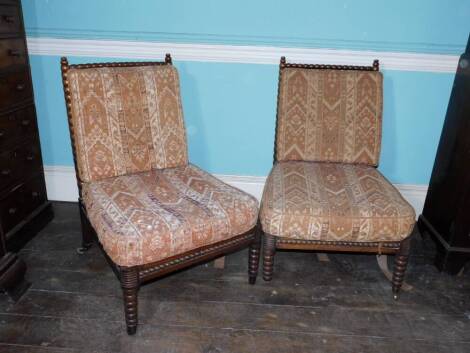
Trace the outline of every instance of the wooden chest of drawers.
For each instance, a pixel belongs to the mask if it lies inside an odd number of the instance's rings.
[[[470,260],[470,36],[469,36],[465,53],[460,56],[438,148],[422,215],[419,218],[418,226],[422,234],[429,234],[436,242],[436,252],[435,264],[441,270],[451,274],[458,274]]]
[[[20,0],[0,0],[0,234],[2,246],[0,246],[0,258],[6,251],[16,251],[33,235],[52,218],[51,206],[47,199],[35,107],[34,105],[32,84],[21,9]]]

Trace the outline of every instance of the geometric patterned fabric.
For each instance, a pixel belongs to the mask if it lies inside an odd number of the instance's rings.
[[[171,65],[152,65],[150,66],[124,67],[109,67],[78,69],[71,68],[67,73],[71,94],[71,118],[75,141],[77,164],[80,180],[85,182],[137,172],[187,165],[188,160],[185,129],[183,119],[177,70]]]
[[[381,142],[382,100],[382,74],[377,71],[305,69],[294,68],[283,68],[279,85],[278,123],[276,146],[276,161],[292,160],[321,161],[365,164],[374,166],[378,166]]]
[[[376,168],[368,165],[320,162],[287,161],[275,163],[266,183],[260,209],[260,219],[263,231],[270,235],[288,238],[311,240],[364,242],[400,241],[410,235],[415,223],[415,211],[403,198],[395,187],[386,180]]]
[[[258,214],[258,202],[254,197],[226,184],[191,164],[182,167],[162,169],[114,177],[82,184],[82,195],[89,219],[94,228],[105,251],[114,262],[121,266],[133,266],[154,262],[227,239],[246,232],[256,225]]]

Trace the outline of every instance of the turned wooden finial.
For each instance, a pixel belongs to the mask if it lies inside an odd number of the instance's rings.
[[[170,54],[168,52],[165,56],[165,62],[166,64],[170,64],[171,65],[172,63],[172,59]]]
[[[65,57],[61,57],[61,66],[64,67],[68,67],[68,59]]]
[[[61,70],[63,78],[64,79],[66,79],[66,74],[69,68],[69,66],[68,61],[66,57],[61,57]]]
[[[280,62],[280,66],[281,68],[285,67],[286,63],[286,58],[285,56],[281,56]]]
[[[373,65],[374,71],[379,71],[379,61],[380,60],[376,59],[373,61]]]

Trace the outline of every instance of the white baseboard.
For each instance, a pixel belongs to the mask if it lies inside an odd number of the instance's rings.
[[[74,167],[64,166],[48,166],[44,166],[44,170],[48,199],[55,201],[69,201],[76,202],[78,199],[78,190],[76,178],[75,171]]]
[[[63,166],[44,166],[45,173],[46,185],[49,200],[58,201],[77,201],[78,197],[78,191],[76,183],[75,171],[73,167]],[[266,177],[254,176],[222,175],[216,174],[215,176],[223,181],[244,191],[254,196],[260,201],[263,190]],[[423,208],[428,185],[402,184],[394,184],[404,197],[415,209],[417,215],[421,214]]]

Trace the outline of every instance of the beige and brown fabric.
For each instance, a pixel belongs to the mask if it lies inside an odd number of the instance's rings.
[[[264,232],[276,236],[298,239],[332,241],[374,242],[389,241],[401,241],[411,233],[415,220],[415,210],[405,201],[397,190],[374,167],[363,165],[317,162],[288,161],[277,163],[268,177],[265,187],[260,212],[260,219]]]
[[[123,266],[140,265],[157,261],[230,238],[248,231],[256,225],[258,213],[258,203],[256,199],[239,190],[224,183],[191,164],[181,167],[151,171],[115,177],[83,184],[83,200],[91,222],[105,251],[116,264]]]
[[[71,107],[73,132],[75,139],[77,162],[80,179],[85,182],[159,168],[166,168],[187,165],[186,137],[181,104],[178,75],[176,69],[170,65],[134,67],[110,67],[79,69],[70,69],[67,75],[71,93]]]
[[[382,73],[372,71],[332,70],[286,68],[282,70],[279,87],[278,122],[276,146],[276,160],[280,161],[295,160],[339,162],[350,163],[359,163],[376,166],[378,164],[381,142],[382,100]]]

